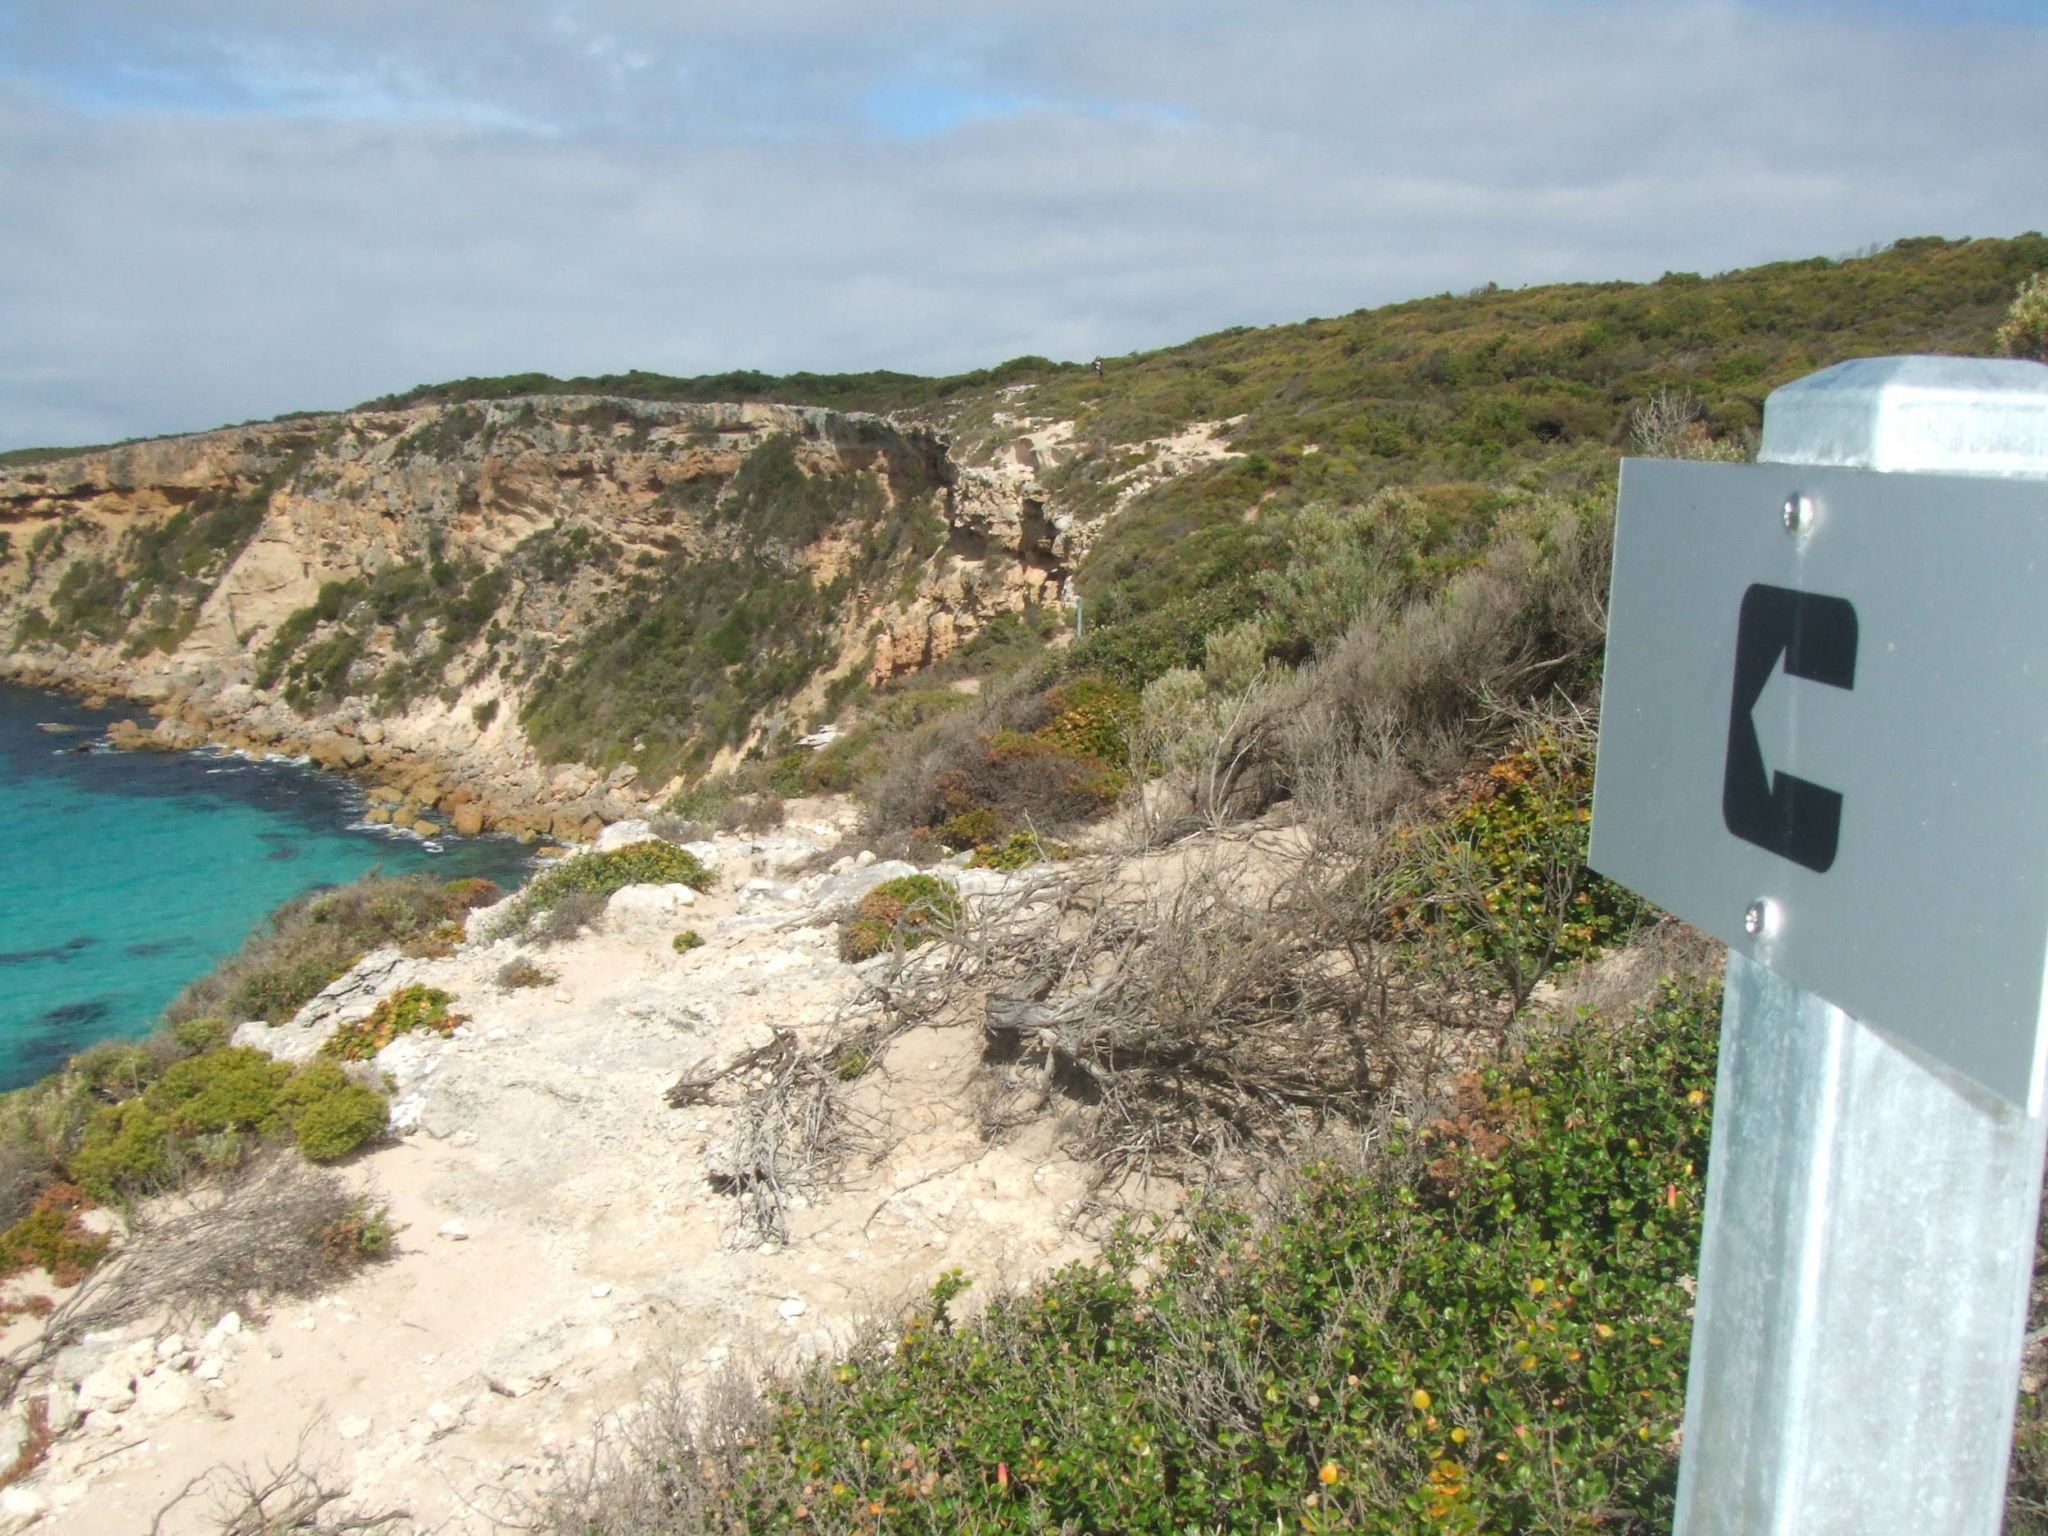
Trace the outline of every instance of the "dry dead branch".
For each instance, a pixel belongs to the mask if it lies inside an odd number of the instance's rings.
[[[410,1517],[407,1510],[366,1511],[348,1503],[348,1490],[330,1476],[307,1464],[307,1434],[302,1434],[295,1454],[281,1466],[267,1464],[261,1472],[248,1468],[216,1467],[192,1479],[159,1509],[149,1529],[150,1536],[161,1536],[174,1513],[195,1498],[211,1492],[214,1504],[208,1519],[219,1536],[337,1536],[378,1531]]]
[[[360,1257],[340,1252],[322,1239],[350,1216],[355,1204],[339,1177],[286,1152],[250,1161],[214,1185],[200,1189],[173,1207],[139,1215],[116,1252],[78,1284],[50,1315],[38,1336],[0,1360],[0,1386],[9,1400],[23,1378],[89,1332],[111,1329],[163,1311],[182,1321],[199,1320],[257,1297],[315,1292],[355,1269]]]

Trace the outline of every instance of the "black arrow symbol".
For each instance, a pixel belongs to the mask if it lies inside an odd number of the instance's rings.
[[[1754,583],[1745,592],[1740,606],[1723,793],[1724,823],[1732,834],[1815,872],[1824,873],[1833,865],[1838,849],[1843,807],[1842,793],[1767,765],[1752,712],[1782,659],[1786,674],[1846,690],[1853,689],[1859,629],[1855,608],[1847,599]]]

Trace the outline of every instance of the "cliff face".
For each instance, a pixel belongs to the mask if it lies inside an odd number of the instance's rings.
[[[627,814],[750,746],[826,721],[856,683],[885,681],[933,664],[1002,615],[1057,602],[1086,536],[1039,489],[1028,443],[959,463],[938,430],[803,406],[671,404],[553,395],[511,401],[318,416],[175,438],[0,472],[0,676],[128,696],[158,710],[153,743],[181,747],[208,738],[251,749],[302,752],[368,777],[394,818],[571,836]]]

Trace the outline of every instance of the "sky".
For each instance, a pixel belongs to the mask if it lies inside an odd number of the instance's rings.
[[[1284,322],[1478,285],[1631,278],[1859,252],[1908,235],[2001,236],[2048,225],[2048,0],[1383,0],[981,0],[726,0],[350,0],[345,6],[209,0],[0,0],[0,447],[109,441],[353,403],[423,382],[507,372],[965,370],[1027,353],[1082,360],[1171,344],[1231,325]]]

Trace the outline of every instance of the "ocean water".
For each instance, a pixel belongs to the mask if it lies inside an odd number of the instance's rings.
[[[447,879],[477,874],[514,884],[526,873],[528,850],[504,838],[422,840],[360,824],[362,791],[339,776],[289,762],[257,762],[219,753],[115,752],[103,740],[107,723],[137,710],[89,710],[75,700],[0,684],[0,1015],[0,1087],[16,1087],[59,1067],[70,1054],[103,1039],[146,1035],[177,991],[234,951],[273,909],[298,894],[378,870],[392,875],[424,869]]]

